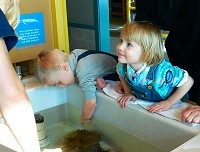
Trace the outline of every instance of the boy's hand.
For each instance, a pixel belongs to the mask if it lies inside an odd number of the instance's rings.
[[[91,119],[93,118],[88,119],[83,117],[84,116],[81,116],[80,121],[80,122],[82,125],[86,124],[91,123]]]
[[[93,115],[96,105],[96,99],[93,99],[85,101],[83,103],[82,111],[82,115],[80,119],[81,124],[83,124],[90,123],[91,121],[91,119]]]

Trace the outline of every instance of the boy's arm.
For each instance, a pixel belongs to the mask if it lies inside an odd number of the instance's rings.
[[[82,111],[82,115],[80,121],[82,124],[86,123],[87,121],[91,119],[95,109],[96,105],[96,99],[92,99],[90,100],[85,100],[83,103]]]

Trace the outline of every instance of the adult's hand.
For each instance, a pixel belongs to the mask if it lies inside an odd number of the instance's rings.
[[[182,111],[182,118],[181,118],[183,122],[191,123],[195,123],[200,124],[200,106],[196,105],[194,106],[190,106]]]

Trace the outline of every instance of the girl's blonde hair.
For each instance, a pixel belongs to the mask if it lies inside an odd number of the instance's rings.
[[[56,49],[52,49],[54,50],[43,50],[38,54],[34,60],[34,72],[36,77],[41,84],[45,84],[48,80],[49,76],[54,72],[58,70],[59,68],[60,63],[64,62],[68,62],[69,58],[68,54],[67,54],[63,51]]]
[[[0,4],[1,8],[5,8],[5,12],[4,12],[7,19],[10,25],[15,29],[19,23],[20,19],[20,13],[19,4],[19,0],[0,0]]]
[[[135,42],[142,48],[143,52],[143,56],[141,60],[146,63],[150,66],[152,66],[159,63],[163,60],[164,56],[164,50],[163,41],[160,29],[148,22],[139,22],[133,21],[135,22],[127,23],[125,24],[122,29],[120,36],[123,39],[128,42],[132,42],[133,41]]]

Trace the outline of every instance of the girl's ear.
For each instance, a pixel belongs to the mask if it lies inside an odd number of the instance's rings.
[[[68,69],[68,66],[66,62],[63,62],[59,64],[59,68],[60,70],[64,70],[68,71],[69,67]]]

